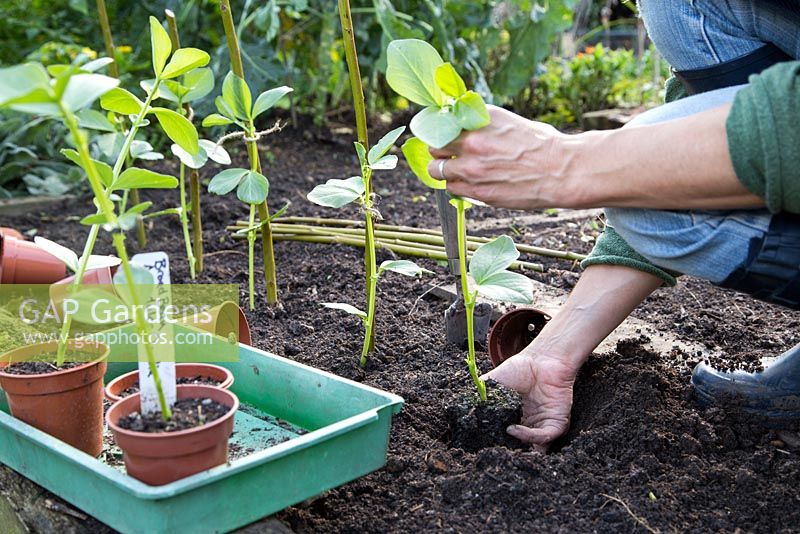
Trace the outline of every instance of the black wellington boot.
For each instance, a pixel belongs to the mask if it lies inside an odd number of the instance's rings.
[[[694,370],[691,381],[699,403],[704,406],[715,405],[725,408],[731,408],[764,418],[764,424],[768,426],[780,425],[800,420],[800,343],[783,354],[763,371],[754,373],[740,371],[728,372],[720,372],[703,363],[698,364]]]

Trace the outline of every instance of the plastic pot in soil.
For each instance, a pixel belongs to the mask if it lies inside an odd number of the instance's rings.
[[[0,238],[12,238],[20,240],[24,240],[24,236],[17,230],[12,228],[6,227],[0,227]]]
[[[235,335],[238,342],[251,346],[251,334],[249,324],[243,311],[237,304],[231,301],[227,301],[207,311],[208,315],[200,314],[189,316],[183,319],[182,322],[187,325],[193,326],[202,330],[227,339],[231,334]]]
[[[98,456],[103,450],[103,377],[106,371],[109,348],[103,344],[88,344],[70,340],[67,348],[98,355],[95,360],[76,367],[45,374],[16,375],[5,372],[9,362],[30,360],[42,354],[55,353],[57,349],[57,342],[42,343],[21,347],[4,354],[0,366],[0,386],[6,393],[11,415],[93,456]]]
[[[521,351],[529,345],[551,318],[548,314],[534,308],[519,308],[503,314],[495,323],[489,333],[488,340],[488,351],[492,362],[495,367]]]
[[[208,386],[182,385],[177,387],[177,399],[193,398],[210,399],[231,408],[224,416],[202,426],[173,432],[149,433],[132,431],[121,428],[117,423],[121,418],[140,410],[140,394],[131,395],[114,404],[107,412],[107,423],[117,444],[123,451],[126,470],[129,475],[147,484],[157,486],[172,482],[226,463],[228,451],[228,441],[233,431],[234,417],[239,405],[239,399],[230,391]]]
[[[229,389],[232,385],[234,381],[234,376],[230,371],[222,367],[216,365],[199,363],[180,363],[175,365],[176,379],[184,378],[203,377],[208,377],[220,383],[212,387],[224,389]],[[119,394],[139,383],[139,371],[137,370],[122,375],[108,383],[105,388],[105,396],[110,402],[114,403],[124,398]]]
[[[51,284],[64,278],[67,274],[66,266],[59,259],[30,242],[14,238],[8,238],[0,233],[0,283],[9,284]]]

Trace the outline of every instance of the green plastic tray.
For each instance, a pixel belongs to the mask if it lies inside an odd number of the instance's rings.
[[[0,462],[6,465],[120,532],[179,532],[188,529],[194,532],[225,532],[245,525],[380,468],[385,464],[392,415],[399,412],[403,403],[403,398],[240,344],[240,362],[223,364],[236,376],[232,390],[240,399],[242,407],[236,415],[231,456],[235,458],[227,464],[163,486],[149,486],[126,475],[121,467],[112,467],[10,416],[4,395],[0,392]],[[111,363],[106,377],[107,381],[134,368],[135,364]]]

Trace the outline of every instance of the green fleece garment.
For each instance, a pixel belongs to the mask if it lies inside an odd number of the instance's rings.
[[[748,190],[764,199],[768,209],[774,213],[782,211],[800,213],[800,130],[797,126],[800,122],[800,62],[794,61],[776,65],[750,78],[750,85],[736,94],[726,125],[729,150],[737,177]],[[669,286],[674,286],[678,274],[661,269],[635,251],[610,225],[600,237],[588,258],[581,263],[582,268],[600,264],[622,265],[658,276]],[[666,83],[666,101],[670,102],[688,96],[681,82],[672,76]]]
[[[764,200],[767,207],[773,214],[783,211],[800,214],[800,60],[775,65],[758,75],[750,76],[750,85],[737,93],[726,124],[730,154],[737,177],[747,189]]]

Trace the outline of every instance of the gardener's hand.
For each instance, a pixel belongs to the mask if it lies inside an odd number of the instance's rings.
[[[572,135],[563,134],[547,124],[531,121],[498,107],[488,106],[491,123],[482,129],[464,133],[452,143],[440,150],[431,149],[434,158],[428,169],[432,177],[446,180],[450,193],[480,200],[494,206],[514,209],[624,207],[683,210],[692,209],[730,209],[763,207],[764,200],[748,191],[736,177],[728,149],[726,123],[730,104],[687,117],[654,124],[642,119],[639,124],[616,130],[586,132]]]
[[[573,399],[573,386],[578,369],[563,359],[541,355],[534,355],[523,352],[512,357],[490,372],[484,375],[483,379],[492,379],[521,394],[523,401],[523,412],[521,424],[508,427],[507,433],[524,442],[531,444],[538,452],[546,452],[550,443],[562,435],[568,430]]]
[[[557,197],[552,193],[562,193],[558,187],[561,161],[559,141],[566,136],[549,125],[528,120],[511,112],[495,106],[487,106],[492,122],[481,130],[463,133],[457,140],[440,150],[430,149],[434,159],[428,170],[432,177],[447,180],[447,188],[453,194],[483,201],[493,206],[517,209],[529,209],[563,204],[569,196],[565,195]]]

